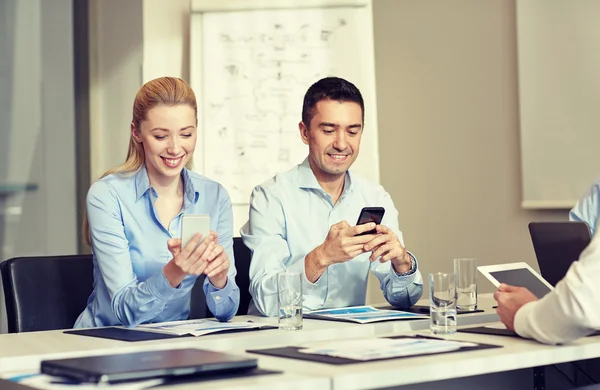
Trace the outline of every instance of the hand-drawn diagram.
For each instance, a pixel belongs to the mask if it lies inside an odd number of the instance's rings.
[[[355,25],[357,9],[348,7],[319,9],[246,11],[240,12],[211,12],[203,15],[202,24],[202,75],[202,112],[200,133],[204,138],[203,146],[204,174],[227,187],[234,204],[247,204],[253,188],[279,172],[290,169],[306,157],[308,149],[302,142],[298,131],[304,94],[309,86],[320,78],[331,75],[351,77],[360,72],[360,56],[372,54],[361,53],[356,44],[356,36],[362,32]]]

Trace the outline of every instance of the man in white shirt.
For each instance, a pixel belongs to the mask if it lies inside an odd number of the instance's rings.
[[[598,280],[600,273],[600,235],[595,235],[590,244],[582,253],[579,260],[573,263],[565,276],[556,286],[554,290],[539,300],[528,290],[522,287],[516,287],[502,284],[494,295],[498,305],[497,312],[501,320],[509,330],[513,330],[522,337],[535,339],[543,343],[554,344],[566,343],[589,334],[600,328],[600,284]]]
[[[422,295],[423,285],[416,258],[405,249],[398,223],[398,213],[390,196],[382,187],[350,173],[349,168],[357,157],[364,123],[364,103],[359,90],[351,82],[335,77],[328,77],[313,84],[304,97],[302,120],[299,124],[300,136],[309,149],[307,160],[289,171],[281,173],[254,189],[251,199],[249,220],[240,232],[244,242],[253,252],[250,270],[250,290],[253,300],[249,308],[249,315],[258,312],[268,316],[277,316],[277,273],[287,270],[303,274],[304,307],[309,310],[364,305],[369,271],[377,277],[386,300],[393,305],[403,308],[411,307]],[[367,206],[377,206],[386,209],[382,224],[371,223],[353,226],[362,208]],[[357,235],[375,229],[375,234]]]

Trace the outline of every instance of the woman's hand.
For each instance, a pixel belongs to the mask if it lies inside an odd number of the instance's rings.
[[[209,259],[214,260],[215,256],[213,253],[217,247],[221,248],[217,243],[217,234],[212,231],[203,241],[201,233],[197,233],[183,249],[181,247],[181,239],[177,238],[171,239],[167,242],[168,248],[173,257],[163,268],[163,272],[172,287],[176,288],[183,280],[188,275],[199,275],[204,273],[209,263]],[[198,245],[201,240],[202,242]]]
[[[203,271],[207,276],[214,287],[221,289],[225,287],[227,283],[228,272],[230,265],[227,253],[224,250],[222,246],[216,245],[208,259],[208,264]]]

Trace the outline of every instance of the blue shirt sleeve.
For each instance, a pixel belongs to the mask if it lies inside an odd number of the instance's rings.
[[[118,196],[105,182],[97,181],[91,187],[87,196],[87,214],[90,230],[93,251],[104,281],[107,287],[112,309],[119,322],[126,326],[133,327],[141,323],[150,321],[162,311],[166,303],[171,299],[184,296],[189,290],[185,291],[181,288],[172,288],[161,271],[141,283],[137,278],[133,270],[129,250],[129,245],[122,220]]]
[[[585,195],[580,199],[573,209],[570,210],[569,215],[569,220],[586,222],[589,225],[592,236],[595,232],[600,204],[599,200],[600,198],[600,182],[595,182]]]
[[[418,268],[418,263],[415,256],[411,254],[416,264],[416,271],[406,276],[400,276],[394,270],[391,261],[382,263],[377,260],[371,263],[370,269],[378,279],[385,298],[391,305],[401,308],[408,308],[415,304],[421,297],[423,292],[423,282],[421,274]],[[391,198],[388,193],[381,188],[383,194],[381,198],[380,203],[386,210],[382,224],[391,229],[398,237],[402,245],[404,246],[403,236],[398,224],[398,213]]]
[[[227,321],[234,317],[238,309],[240,300],[240,291],[235,281],[236,271],[233,249],[233,218],[232,205],[229,196],[224,188],[220,186],[219,207],[219,218],[217,230],[219,244],[221,245],[228,256],[230,264],[227,283],[223,289],[218,289],[211,284],[207,276],[204,281],[203,288],[205,293],[207,305],[209,309],[218,321]]]

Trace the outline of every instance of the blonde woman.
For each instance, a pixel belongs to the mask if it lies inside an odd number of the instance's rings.
[[[114,325],[135,326],[142,323],[188,319],[191,290],[198,276],[206,275],[203,287],[209,309],[219,321],[227,321],[234,316],[239,305],[240,294],[234,278],[236,273],[232,248],[233,219],[229,194],[220,184],[186,169],[191,163],[197,137],[197,107],[194,93],[188,84],[178,78],[164,77],[145,83],[135,96],[128,155],[124,164],[108,172],[91,186],[87,196],[87,219],[84,223],[84,234],[92,247],[94,262],[94,290],[88,300],[88,306],[76,321],[75,327],[90,327]],[[211,232],[196,249],[202,237],[199,233],[183,248],[181,241],[181,222],[183,214],[209,214],[211,218]]]

